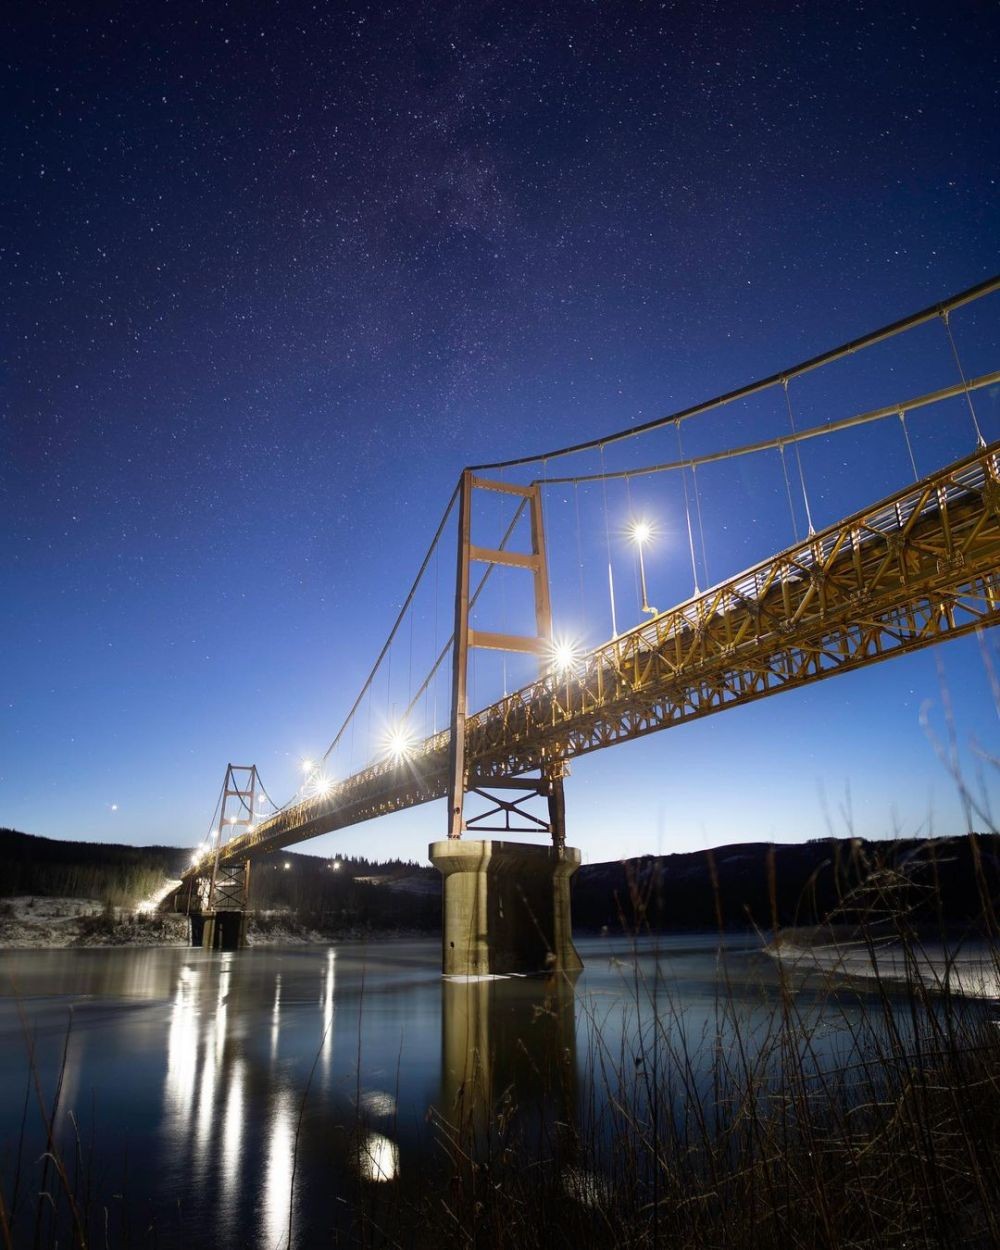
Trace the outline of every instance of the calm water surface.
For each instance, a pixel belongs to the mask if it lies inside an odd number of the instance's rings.
[[[696,1068],[708,1069],[716,1038],[724,1048],[729,1024],[718,1013],[720,988],[751,1034],[766,1032],[777,1002],[775,965],[751,943],[734,941],[721,956],[715,937],[660,938],[656,946],[597,938],[577,941],[586,969],[573,983],[526,977],[462,984],[441,980],[438,941],[398,940],[220,953],[181,948],[0,951],[0,1177],[23,1244],[30,1244],[35,1208],[26,1195],[37,1191],[45,1142],[28,1055],[32,1048],[41,1089],[50,1107],[66,1050],[57,1132],[74,1182],[102,1219],[106,1207],[113,1240],[170,1247],[207,1244],[275,1247],[284,1243],[293,1202],[297,1245],[330,1244],[331,1231],[348,1228],[364,1194],[447,1183],[448,1163],[438,1118],[480,1120],[504,1098],[531,1110],[539,1150],[552,1129],[593,1113],[607,1097],[609,1069],[634,1084],[642,1069],[640,1038],[656,1014],[671,1038],[685,1041]],[[850,1049],[849,1021],[862,1002],[856,993],[834,1000],[804,988],[798,1002],[811,1021],[809,1046],[821,1060],[842,1061]]]

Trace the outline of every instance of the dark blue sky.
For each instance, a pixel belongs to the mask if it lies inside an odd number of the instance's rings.
[[[513,4],[295,5],[24,6],[6,48],[3,78],[3,518],[0,543],[0,823],[58,837],[192,844],[204,833],[226,761],[257,762],[275,798],[295,789],[298,758],[324,750],[375,655],[463,464],[520,455],[636,424],[773,371],[965,287],[998,270],[998,10],[990,4]],[[960,832],[966,822],[919,719],[926,700],[939,730],[942,666],[971,782],[980,767],[970,739],[995,756],[997,719],[977,642],[968,640],[707,720],[578,762],[568,789],[570,836],[592,858],[766,836],[789,840],[835,832]],[[750,520],[780,546],[789,541],[787,503],[770,467],[748,461],[737,479],[701,477],[713,579],[768,553],[748,539]],[[802,397],[802,417],[829,418],[955,380],[945,344],[929,332],[914,345]],[[903,453],[858,441],[805,457],[822,523],[907,482]],[[335,838],[345,851],[422,856],[445,822],[437,805]],[[662,529],[648,569],[659,607],[689,594],[675,503],[644,501]],[[954,325],[971,373],[999,367],[1000,315],[999,298]],[[960,405],[913,429],[923,471],[972,447]],[[987,437],[1000,437],[998,396],[976,399]],[[727,441],[721,423],[689,438]],[[598,619],[575,624],[597,642]]]

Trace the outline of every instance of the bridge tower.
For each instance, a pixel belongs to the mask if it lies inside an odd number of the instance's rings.
[[[581,862],[579,850],[566,846],[564,780],[569,770],[562,759],[552,759],[534,776],[480,779],[467,757],[468,667],[470,650],[477,648],[537,655],[540,675],[551,664],[553,653],[552,618],[540,487],[518,485],[482,478],[465,469],[460,484],[450,738],[447,839],[430,844],[429,857],[443,875],[443,971],[447,976],[579,970],[583,966],[572,942],[569,881]],[[490,632],[472,628],[470,620],[470,583],[473,563],[519,569],[531,574],[536,633],[529,635]],[[472,543],[473,505],[476,491],[497,492],[517,496],[530,513],[531,550],[526,552],[480,547]],[[549,833],[551,844],[542,846],[505,840],[464,838],[466,832],[486,834]],[[466,815],[466,796],[474,795],[489,806],[475,815]],[[534,799],[545,800],[541,817],[529,809]]]
[[[190,915],[192,945],[221,950],[241,949],[246,943],[247,910],[249,897],[250,859],[222,859],[223,839],[252,830],[261,789],[256,765],[244,766],[229,763],[222,790],[218,827],[212,831],[208,853],[202,859],[203,870],[189,880],[185,907]]]

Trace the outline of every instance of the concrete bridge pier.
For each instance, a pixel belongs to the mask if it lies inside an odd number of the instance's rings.
[[[247,912],[228,910],[214,913],[191,914],[191,946],[226,951],[243,949],[246,945]]]
[[[513,973],[576,972],[583,966],[571,939],[570,880],[582,861],[579,849],[563,846],[545,846],[489,840],[448,839],[430,844],[430,859],[443,875],[443,971],[445,975],[483,975]]]

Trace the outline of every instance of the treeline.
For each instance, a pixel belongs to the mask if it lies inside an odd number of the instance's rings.
[[[793,926],[877,924],[882,917],[905,915],[914,926],[975,926],[992,932],[995,926],[994,903],[1000,908],[1000,835],[976,834],[961,837],[887,842],[845,838],[816,840],[800,844],[742,843],[704,851],[584,866],[573,881],[573,925],[583,929],[685,931],[700,929]]]
[[[339,869],[331,869],[329,861],[299,855],[294,860],[265,858],[255,863],[251,868],[250,905],[254,912],[291,911],[303,925],[321,932],[340,932],[353,929],[406,930],[435,931],[441,927],[441,881],[437,869],[403,865],[385,865],[375,874],[364,860],[341,859]]]
[[[136,848],[123,845],[63,841],[29,835],[5,828],[0,830],[0,897],[31,895],[98,899],[119,907],[133,906],[158,888],[166,878],[179,876],[187,857],[178,849],[163,847]]]
[[[981,834],[964,837],[887,842],[852,839],[817,840],[801,844],[742,843],[696,852],[582,866],[573,881],[573,920],[577,930],[640,931],[687,931],[703,929],[871,923],[881,916],[906,914],[914,924],[992,927],[994,903],[1000,908],[1000,836]],[[258,912],[292,912],[303,925],[330,932],[363,929],[439,930],[441,913],[441,878],[435,869],[400,860],[375,862],[359,856],[320,857],[281,851],[252,863],[250,908]],[[129,909],[158,889],[166,878],[178,879],[190,862],[189,851],[172,848],[64,842],[2,829],[0,833],[0,898],[26,894],[91,898]]]
[[[421,869],[414,861],[376,861],[357,856],[322,858],[287,852],[255,861],[251,876],[251,908],[262,910],[291,910],[305,923],[315,920],[340,927],[437,927],[441,904],[435,896],[437,873],[432,869]],[[161,888],[165,880],[180,878],[190,863],[190,851],[165,847],[139,847],[51,839],[0,828],[0,898],[29,895],[96,899],[120,908],[132,908]],[[433,879],[430,899],[418,892],[413,894],[354,880],[358,877],[376,877],[381,883],[414,876],[419,881],[422,875]]]

